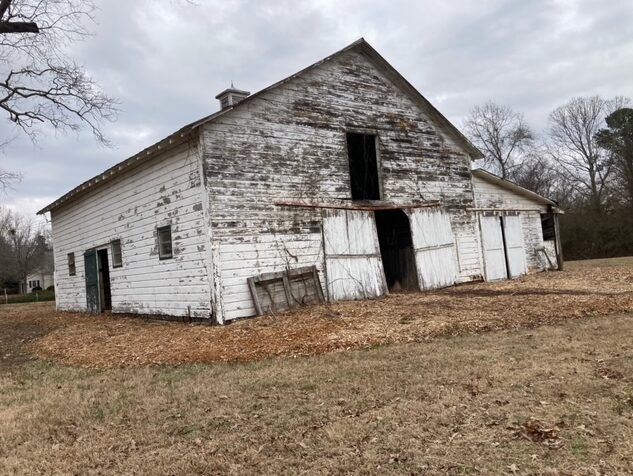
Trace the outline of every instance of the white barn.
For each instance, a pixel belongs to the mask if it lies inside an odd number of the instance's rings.
[[[51,214],[54,243],[57,309],[176,316],[221,323],[294,305],[329,300],[369,298],[400,290],[431,289],[481,279],[502,279],[558,266],[562,261],[555,231],[558,211],[554,202],[485,172],[471,170],[471,162],[482,154],[363,39],[254,95],[232,88],[218,95],[221,110],[182,129],[70,191],[39,212]]]

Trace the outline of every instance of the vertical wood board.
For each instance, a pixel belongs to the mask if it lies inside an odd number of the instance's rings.
[[[324,244],[327,272],[327,282],[328,292],[331,300],[360,299],[372,298],[385,294],[387,290],[382,263],[376,227],[373,212],[352,210],[323,210],[323,228]]]
[[[485,275],[487,281],[492,281],[506,279],[507,275],[505,259],[505,254],[500,217],[496,216],[488,216],[480,215],[480,223],[484,261]]]
[[[451,226],[449,215],[442,209],[414,209],[409,213],[419,281],[421,290],[435,289],[454,285],[457,279],[457,266],[455,258],[455,240]]]
[[[527,268],[526,255],[524,245],[521,218],[519,215],[502,216],[505,236],[506,250],[508,261],[509,273],[509,277],[514,278],[523,275],[527,273]]]

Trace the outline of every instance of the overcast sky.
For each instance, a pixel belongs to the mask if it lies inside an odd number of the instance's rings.
[[[0,203],[31,214],[82,182],[187,124],[218,109],[215,95],[234,81],[236,87],[254,92],[293,73],[363,36],[448,118],[458,126],[471,107],[490,99],[523,112],[536,131],[546,128],[549,111],[574,96],[599,94],[608,97],[619,95],[633,97],[633,0],[515,0],[390,1],[374,0],[284,0],[278,1],[198,0],[194,6],[183,0],[102,0],[93,36],[71,48],[70,56],[84,66],[109,94],[121,100],[119,120],[105,129],[114,146],[113,150],[98,146],[89,135],[62,135],[44,130],[36,147],[27,139],[16,139],[0,155],[0,168],[22,172],[24,180],[0,199]],[[7,119],[0,116],[0,138],[8,136],[11,129]]]

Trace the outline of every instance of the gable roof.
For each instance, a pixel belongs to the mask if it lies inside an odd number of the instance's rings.
[[[59,207],[68,201],[82,195],[97,185],[107,181],[155,157],[156,153],[181,142],[199,127],[235,109],[239,108],[269,91],[277,88],[297,77],[352,50],[364,55],[368,59],[402,90],[407,93],[420,108],[436,123],[445,129],[449,136],[468,153],[473,160],[483,158],[483,154],[409,82],[374,49],[363,37],[344,48],[288,77],[277,82],[247,97],[234,106],[221,110],[185,126],[158,142],[79,185],[36,213],[43,214]]]
[[[545,205],[550,205],[554,207],[558,206],[557,202],[534,192],[506,179],[504,179],[483,169],[473,169],[471,172],[473,176],[518,194]]]

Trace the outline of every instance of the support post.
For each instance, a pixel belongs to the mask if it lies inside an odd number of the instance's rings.
[[[551,211],[554,223],[555,233],[555,244],[557,265],[558,271],[564,271],[564,263],[562,247],[560,235],[559,214]]]

